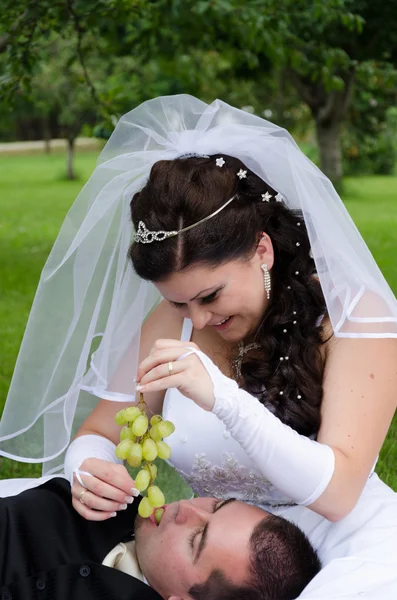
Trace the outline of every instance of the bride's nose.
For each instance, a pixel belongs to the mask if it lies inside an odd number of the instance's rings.
[[[190,306],[189,308],[190,318],[192,321],[194,328],[198,330],[203,329],[211,319],[211,312],[206,309],[207,308],[195,306]]]
[[[196,523],[201,523],[205,524],[208,520],[209,514],[207,511],[203,510],[196,505],[192,503],[188,500],[181,500],[179,503],[179,509],[175,521],[176,523],[181,525],[187,523],[195,522]]]

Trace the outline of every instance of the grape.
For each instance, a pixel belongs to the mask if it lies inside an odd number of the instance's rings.
[[[125,416],[125,409],[122,410],[116,413],[115,418],[115,420],[116,424],[121,426],[126,424],[128,421]]]
[[[165,460],[169,459],[171,455],[171,448],[166,442],[162,441],[157,442],[158,457]]]
[[[154,424],[156,425],[152,426],[149,432],[150,437],[155,441],[161,441],[163,436],[161,434],[159,430],[159,426],[158,424]]]
[[[141,415],[136,418],[136,419],[132,425],[132,429],[133,433],[137,436],[143,436],[146,432],[148,428],[148,419],[145,415]]]
[[[140,470],[135,479],[135,486],[138,490],[142,492],[143,491],[147,488],[150,482],[150,476],[149,472],[145,469],[141,469],[143,470]]]
[[[138,443],[134,443],[129,451],[127,458],[128,464],[133,467],[138,467],[141,465],[142,459],[142,446]]]
[[[175,427],[171,421],[163,421],[157,425],[158,430],[161,435],[162,438],[170,436],[175,430]]]
[[[153,440],[148,438],[143,442],[142,447],[142,455],[145,460],[150,462],[154,460],[157,456],[158,453],[156,444]]]
[[[152,463],[148,463],[147,466],[148,469],[151,477],[151,480],[153,480],[156,478],[157,474],[157,467],[156,465]]]
[[[125,426],[121,429],[120,434],[120,440],[122,441],[126,439],[129,439],[135,442],[136,438],[132,431],[130,427],[126,426]]]
[[[165,497],[159,487],[153,484],[157,474],[157,466],[152,462],[157,456],[166,460],[170,458],[171,450],[168,444],[163,441],[163,437],[169,437],[176,429],[170,421],[164,421],[160,415],[153,415],[150,419],[150,424],[146,413],[145,402],[141,393],[139,405],[126,408],[118,412],[115,417],[116,423],[122,427],[120,433],[120,442],[116,448],[116,456],[122,460],[126,460],[131,467],[141,467],[135,479],[135,486],[141,492],[147,491],[147,495],[143,497],[138,507],[138,511],[141,517],[148,518],[155,512],[156,524],[160,523],[164,511],[162,507],[165,503]]]
[[[159,508],[154,511],[154,515],[156,523],[159,525],[160,522],[164,513],[164,509],[163,508]]]
[[[133,444],[132,440],[126,439],[125,439],[118,444],[115,451],[117,458],[124,460],[126,459]]]
[[[137,418],[143,414],[141,409],[137,406],[133,406],[131,407],[126,408],[128,409],[124,409],[125,415],[127,419],[127,421],[131,423],[134,422]]]
[[[159,508],[165,505],[165,498],[163,493],[158,486],[153,485],[148,488],[147,496],[151,505],[156,508]]]
[[[150,503],[147,497],[143,497],[138,507],[138,512],[141,517],[146,518],[150,517],[153,514],[154,508]]]

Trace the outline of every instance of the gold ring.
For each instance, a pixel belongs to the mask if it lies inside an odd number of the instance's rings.
[[[171,377],[174,373],[173,368],[173,364],[171,360],[169,363],[168,361],[168,368],[169,374]]]
[[[79,501],[83,504],[85,504],[82,498],[83,498],[83,496],[87,491],[85,488],[79,495],[78,497]]]

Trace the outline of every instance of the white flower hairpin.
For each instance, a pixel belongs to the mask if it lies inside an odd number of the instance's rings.
[[[224,161],[223,157],[221,157],[216,159],[216,166],[221,167],[225,164],[225,159]]]
[[[272,197],[272,195],[267,191],[266,193],[261,195],[263,203],[264,202],[270,202],[270,200]]]
[[[238,176],[240,180],[247,177],[247,171],[242,169],[241,168],[237,174],[237,176]]]

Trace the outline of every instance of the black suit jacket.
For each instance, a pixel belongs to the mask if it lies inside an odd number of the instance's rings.
[[[66,479],[56,478],[36,488],[27,490],[16,496],[0,499],[0,600],[161,600],[160,596],[150,587],[133,577],[101,564],[108,552],[119,542],[131,540],[138,504],[137,500],[124,511],[118,512],[117,517],[99,523],[85,520],[72,508],[70,487]]]

